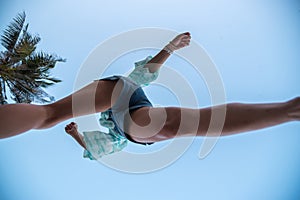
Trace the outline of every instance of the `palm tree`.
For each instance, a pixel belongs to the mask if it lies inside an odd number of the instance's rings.
[[[8,99],[7,96],[8,91],[10,95],[9,99],[17,103],[29,103],[33,102],[42,103],[52,102],[55,98],[42,89],[57,83],[62,81],[58,79],[50,76],[50,69],[54,68],[57,62],[65,62],[65,60],[55,55],[48,54],[41,51],[37,52],[36,49],[37,44],[40,42],[41,38],[33,35],[28,32],[28,24],[25,25],[25,20],[26,16],[25,11],[17,15],[6,29],[1,37],[1,43],[6,50],[0,52],[0,104],[6,104]]]

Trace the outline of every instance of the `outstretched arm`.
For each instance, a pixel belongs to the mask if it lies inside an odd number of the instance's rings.
[[[68,134],[72,136],[85,150],[86,148],[86,146],[84,141],[83,138],[82,134],[79,132],[78,131],[78,127],[76,123],[73,122],[71,123],[67,125],[66,124],[65,130]]]
[[[168,58],[174,51],[189,45],[191,37],[189,32],[187,32],[178,35],[155,56],[143,67],[147,67],[151,73],[153,73],[157,71]]]

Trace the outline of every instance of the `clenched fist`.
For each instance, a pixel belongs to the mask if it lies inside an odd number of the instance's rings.
[[[78,133],[77,128],[78,130],[78,125],[75,123],[73,122],[71,123],[67,125],[66,124],[65,130],[68,134],[73,135]]]
[[[164,50],[165,50],[170,53],[173,53],[174,51],[189,45],[190,44],[191,36],[189,32],[185,32],[185,33],[180,34],[175,37],[170,43],[169,41],[169,44],[165,46]]]

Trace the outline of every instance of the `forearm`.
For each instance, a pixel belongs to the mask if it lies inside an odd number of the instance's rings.
[[[72,134],[71,136],[85,149],[86,149],[86,147],[83,137],[83,135],[77,131],[76,130],[76,134]]]
[[[149,70],[152,73],[156,72],[163,64],[174,51],[189,45],[191,37],[190,33],[189,32],[185,32],[185,33],[180,34],[177,36],[171,41],[155,56],[145,65]]]
[[[157,71],[163,64],[166,61],[170,55],[166,50],[162,50],[152,58],[152,59],[144,66],[148,68],[151,73],[153,73]]]

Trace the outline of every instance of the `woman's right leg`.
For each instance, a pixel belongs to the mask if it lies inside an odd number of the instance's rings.
[[[109,81],[95,81],[81,89],[70,95],[54,103],[46,105],[20,104],[9,104],[0,106],[0,138],[5,138],[17,135],[32,129],[43,129],[51,127],[62,121],[75,117],[103,111],[111,107],[116,100],[122,88],[122,81]]]
[[[184,108],[176,107],[161,107],[157,108],[149,107],[143,107],[131,113],[132,120],[128,130],[126,130],[135,141],[142,142],[155,142],[170,139],[175,137],[198,136],[224,136],[242,133],[247,131],[251,131],[273,126],[292,121],[300,121],[300,96],[286,102],[257,104],[232,103],[199,109]],[[223,114],[222,110],[226,111],[223,121],[225,126],[220,126],[223,124],[215,124],[215,127],[210,127],[211,123],[213,110],[214,110],[221,115]]]

